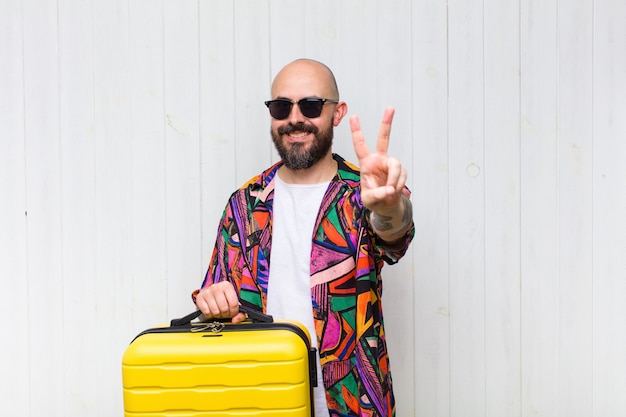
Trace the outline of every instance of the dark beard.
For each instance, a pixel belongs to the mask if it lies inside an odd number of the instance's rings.
[[[332,146],[333,136],[332,120],[330,126],[320,132],[315,126],[302,123],[298,123],[294,125],[290,124],[279,128],[277,132],[271,131],[272,138],[275,146],[286,167],[293,170],[300,170],[309,168],[324,157],[328,153]],[[315,135],[315,140],[311,144],[297,143],[292,144],[289,148],[282,142],[281,136],[292,132],[297,131],[312,133]]]

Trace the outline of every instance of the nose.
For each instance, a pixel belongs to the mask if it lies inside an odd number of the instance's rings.
[[[302,122],[305,118],[300,109],[299,104],[298,102],[294,102],[291,109],[288,119],[290,123],[295,124],[299,122]]]

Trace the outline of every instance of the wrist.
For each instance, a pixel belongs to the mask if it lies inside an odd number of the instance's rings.
[[[404,235],[411,227],[413,218],[412,211],[412,205],[410,201],[406,196],[402,195],[397,205],[389,210],[370,211],[369,220],[375,233],[385,241],[392,241],[397,239]]]

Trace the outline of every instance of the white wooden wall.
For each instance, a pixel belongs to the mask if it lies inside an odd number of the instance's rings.
[[[0,0],[0,318],[0,414],[8,416],[122,416],[120,360],[127,343],[142,329],[191,311],[190,291],[201,283],[225,200],[234,188],[277,159],[269,135],[269,119],[262,101],[269,97],[269,85],[278,68],[298,57],[318,58],[333,68],[351,113],[359,114],[372,147],[385,105],[397,107],[390,151],[409,168],[417,231],[411,251],[399,265],[385,269],[385,304],[399,416],[444,417],[609,417],[626,415],[626,13],[624,0],[321,0],[308,2],[291,0]],[[355,161],[346,122],[336,132],[336,151]]]

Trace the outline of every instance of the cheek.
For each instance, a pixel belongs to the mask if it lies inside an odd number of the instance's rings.
[[[280,135],[278,133],[279,128],[284,124],[272,118],[272,120],[270,126],[270,130],[271,134],[276,136]]]

